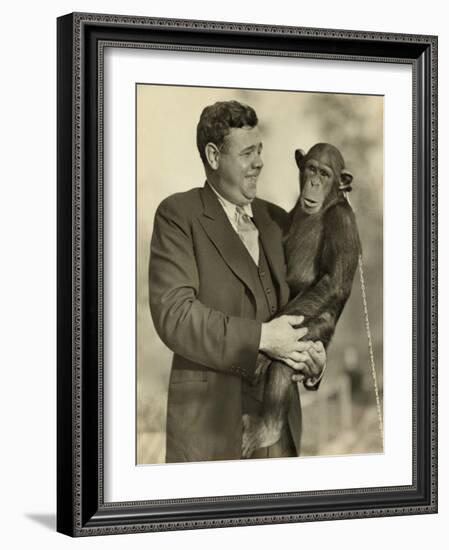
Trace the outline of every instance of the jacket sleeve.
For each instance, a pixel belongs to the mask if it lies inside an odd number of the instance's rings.
[[[229,371],[251,379],[255,371],[261,332],[261,325],[258,321],[231,316],[206,306],[197,298],[199,287],[199,278],[192,235],[191,221],[183,211],[182,206],[169,198],[162,202],[156,213],[150,253],[149,276],[149,292],[151,313],[156,330],[161,339],[173,352],[190,360],[216,370]]]

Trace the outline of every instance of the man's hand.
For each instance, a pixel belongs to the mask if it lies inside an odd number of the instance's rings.
[[[321,341],[310,342],[304,342],[304,344],[308,344],[308,348],[302,353],[303,359],[295,364],[289,364],[295,371],[292,377],[292,381],[299,382],[306,380],[310,380],[313,384],[314,381],[318,382],[323,372],[326,362],[326,352]]]
[[[292,367],[297,364],[300,364],[307,359],[303,352],[310,347],[310,343],[299,342],[308,332],[307,327],[297,328],[293,328],[304,321],[304,316],[285,315],[262,324],[261,339],[259,349],[274,359],[280,360]]]

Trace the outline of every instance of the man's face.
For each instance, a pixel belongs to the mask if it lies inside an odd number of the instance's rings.
[[[257,191],[257,185],[258,177],[263,166],[261,155],[262,149],[262,145],[260,133],[258,127],[245,127],[241,128],[232,128],[226,138],[220,154],[219,165],[216,173],[218,178],[219,192],[227,199],[235,204],[240,205],[248,204],[255,198]]]

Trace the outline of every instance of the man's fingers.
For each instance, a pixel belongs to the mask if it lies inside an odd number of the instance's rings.
[[[293,350],[298,352],[302,352],[309,351],[310,347],[313,346],[313,342],[301,340],[294,343]]]
[[[316,347],[313,346],[308,349],[308,352],[315,365],[317,365],[321,372],[322,368],[323,368],[326,358],[325,354],[324,353],[324,346],[320,352],[316,351]]]
[[[289,357],[286,357],[281,360],[296,372],[302,372],[304,368],[307,374],[308,371],[309,373],[309,370],[306,364],[302,362],[299,362],[294,360]]]
[[[293,381],[301,381],[307,378],[313,378],[314,376],[311,371],[308,365],[304,362],[297,362],[290,358],[286,358],[282,361],[289,366],[295,373],[291,376],[296,376],[300,377],[296,379],[292,378]]]
[[[307,363],[301,361],[297,362],[290,359],[288,360],[292,363],[289,365],[295,372],[296,373],[304,375],[304,377],[308,378],[312,377],[312,373],[311,370],[307,364]]]
[[[306,353],[302,353],[297,351],[293,351],[289,356],[289,359],[293,360],[295,363],[306,362],[308,356]]]
[[[305,362],[308,367],[312,377],[315,377],[320,375],[321,374],[322,366],[322,361],[317,361],[312,358],[309,349],[309,352],[304,352],[305,357],[303,361]]]
[[[286,359],[290,359],[297,363],[300,362],[304,362],[310,357],[307,353],[308,349],[308,346],[303,344],[299,342],[293,344],[291,351],[285,351],[277,357],[282,361],[285,361]]]
[[[304,363],[300,363],[296,365],[298,370],[297,371],[296,369],[291,378],[292,382],[300,382],[304,381],[307,377],[306,371],[308,370],[306,365]]]
[[[291,315],[286,315],[284,316],[286,320],[291,326],[300,325],[304,320],[304,316],[300,315],[301,316]]]
[[[299,340],[303,338],[307,333],[308,332],[308,328],[307,327],[303,327],[295,330],[297,340]]]
[[[305,380],[305,375],[300,373],[296,373],[296,371],[292,376],[291,378],[292,382],[301,382]]]
[[[325,351],[323,343],[319,340],[314,342],[313,341],[313,346],[317,352],[322,353]]]

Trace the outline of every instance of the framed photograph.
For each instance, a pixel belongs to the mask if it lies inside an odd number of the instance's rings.
[[[79,13],[58,18],[58,532],[79,536],[429,513],[437,509],[437,37]]]

